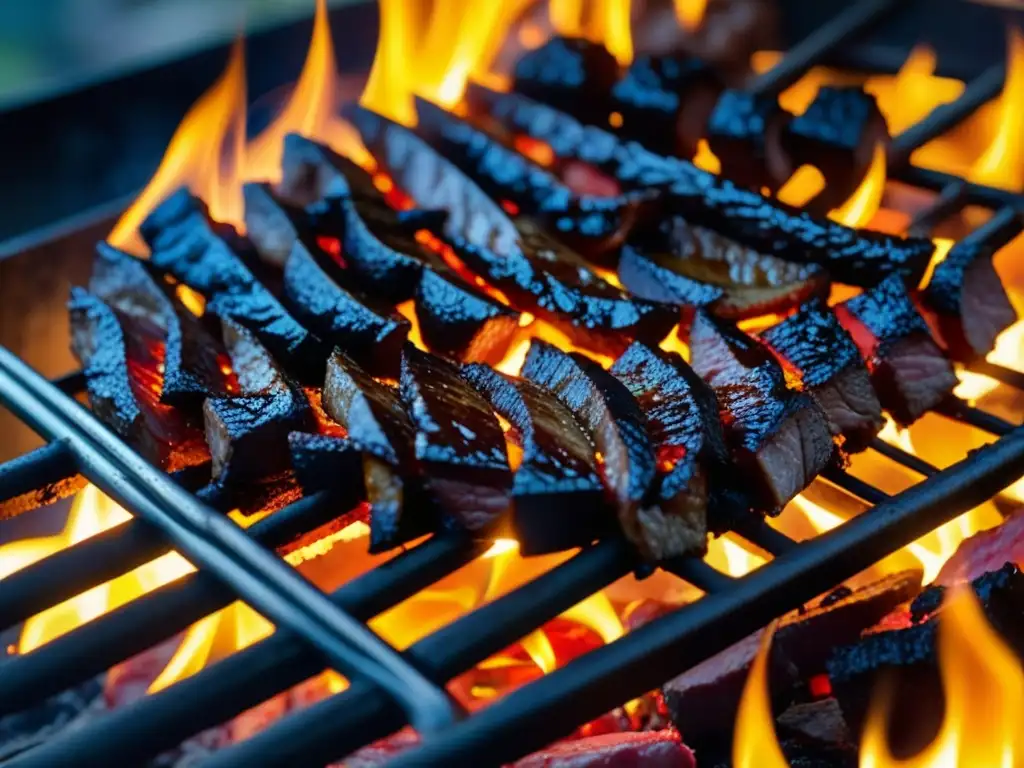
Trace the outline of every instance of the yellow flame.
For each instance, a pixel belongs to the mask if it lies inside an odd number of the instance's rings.
[[[774,626],[766,629],[761,640],[760,648],[748,675],[737,714],[731,764],[736,768],[787,768],[789,764],[781,750],[774,730],[768,683],[768,661]]]
[[[633,58],[630,20],[631,16],[631,0],[552,0],[549,7],[549,15],[552,26],[558,34],[568,37],[580,37],[602,45],[615,57],[620,66],[628,66]]]
[[[706,12],[707,6],[707,0],[674,0],[674,4],[677,18],[681,26],[685,29],[691,32],[695,31],[700,28]]]
[[[890,135],[897,135],[922,119],[938,105],[952,101],[959,97],[965,86],[961,81],[935,76],[937,57],[934,49],[921,43],[913,49],[897,74],[893,76],[882,75],[868,78],[863,90],[876,96],[878,106],[886,118]]]
[[[721,170],[721,165],[720,161],[710,148],[708,142],[704,139],[699,139],[697,143],[697,149],[692,162],[698,167],[710,173],[719,174]]]
[[[780,187],[776,195],[779,200],[789,205],[800,207],[805,205],[825,187],[825,178],[819,169],[812,165],[806,164],[796,169],[789,179]]]
[[[592,630],[600,636],[606,644],[616,640],[624,634],[624,628],[618,615],[607,596],[602,591],[592,595],[561,614],[562,618],[576,622]]]
[[[762,566],[766,561],[763,557],[748,550],[740,542],[729,533],[709,541],[708,550],[705,561],[716,569],[734,577],[741,577]]]
[[[998,129],[989,146],[973,167],[970,178],[977,183],[1018,191],[1024,188],[1024,91],[1024,35],[1019,28],[1009,27],[1007,75],[1000,102],[1000,113]]]
[[[547,635],[543,630],[536,630],[521,640],[521,644],[523,648],[534,662],[545,674],[554,670],[558,666],[555,652]]]
[[[193,105],[173,135],[159,167],[145,189],[121,217],[108,237],[113,245],[140,253],[146,252],[146,247],[138,234],[138,228],[145,218],[169,193],[184,185],[206,202],[213,218],[240,228],[244,225],[242,193],[239,181],[244,151],[246,108],[246,82],[243,44],[239,40],[233,47],[226,70],[217,82]]]
[[[1016,768],[1024,757],[1021,723],[1024,713],[1024,672],[1015,652],[1006,645],[989,624],[972,591],[963,585],[950,590],[940,620],[938,639],[939,664],[945,702],[945,711],[939,733],[926,748],[912,757],[896,758],[888,748],[886,724],[892,707],[892,687],[883,687],[877,693],[867,718],[861,744],[859,768],[970,768],[983,766],[995,768]]]
[[[882,143],[877,143],[874,149],[871,163],[865,176],[858,188],[843,205],[828,214],[831,219],[851,227],[862,227],[869,223],[880,208],[885,188],[886,176],[886,161],[885,148]]]

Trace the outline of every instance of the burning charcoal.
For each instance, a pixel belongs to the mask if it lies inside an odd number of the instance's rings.
[[[894,275],[835,308],[837,317],[850,334],[868,365],[874,387],[883,406],[901,426],[907,426],[943,400],[958,383],[950,363],[930,336],[927,325],[915,307],[902,281]]]
[[[627,538],[648,558],[656,558],[667,552],[703,550],[706,527],[706,516],[684,505],[665,509],[649,498],[656,475],[655,449],[646,429],[646,420],[639,405],[625,385],[590,359],[580,354],[568,354],[545,342],[532,340],[522,373],[524,377],[552,392],[570,411],[588,434],[594,446],[601,455],[603,478],[614,499],[620,527]],[[661,537],[671,534],[672,541],[664,541]]]
[[[603,497],[603,487],[593,447],[567,408],[550,393],[527,380],[507,377],[482,364],[471,364],[463,367],[463,376],[487,398],[492,408],[510,424],[512,440],[522,449],[521,463],[515,469],[512,488],[513,509],[512,528],[524,555],[542,554],[586,545],[608,531],[609,521]]]
[[[811,296],[824,296],[828,289],[828,277],[818,266],[793,264],[755,251],[702,227],[691,227],[677,215],[663,221],[657,229],[640,232],[624,247],[619,265],[619,277],[625,287],[638,297],[682,306],[687,315],[696,307],[705,307],[718,318],[737,320],[777,312],[785,312]]]
[[[350,195],[365,200],[383,201],[384,197],[375,187],[371,176],[356,164],[324,145],[296,133],[285,135],[283,143],[282,164],[282,181],[274,188],[274,194],[291,206],[302,208],[324,199]]]
[[[547,104],[557,104],[586,122],[603,124],[608,114],[608,96],[619,77],[619,67],[615,59],[603,46],[581,38],[554,37],[543,45],[522,55],[515,66],[513,90]]]
[[[698,139],[704,136],[707,122],[721,90],[719,79],[711,69],[699,59],[683,54],[638,56],[611,89],[610,108],[621,117],[621,125],[617,132],[626,138],[636,140],[653,151],[670,156],[691,157],[696,153]]]
[[[309,417],[308,403],[294,384],[289,381],[254,334],[240,324],[226,318],[222,321],[225,343],[237,375],[241,397],[209,398],[204,405],[206,437],[213,459],[213,474],[217,484],[231,486],[262,480],[281,471],[289,466],[287,439],[289,432],[303,429]]]
[[[154,278],[143,262],[102,242],[97,245],[97,252],[89,285],[90,291],[124,316],[131,318],[131,323],[144,323],[151,327],[150,335],[162,338],[163,354],[163,380],[160,395],[160,402],[181,407],[201,406],[202,399],[211,394],[223,393],[229,383],[222,369],[222,348],[206,331],[192,314],[173,298],[171,293]]]
[[[976,240],[969,235],[951,248],[943,261],[938,264],[927,286],[921,294],[923,306],[940,342],[953,359],[962,362],[970,362],[986,356],[992,349],[999,334],[1017,320],[1016,312],[993,265],[993,248]]]
[[[675,322],[676,312],[669,306],[633,299],[589,270],[580,258],[523,221],[519,229],[475,184],[407,129],[364,109],[353,111],[352,118],[368,147],[401,187],[422,207],[447,210],[444,238],[467,267],[507,295],[515,306],[536,313],[565,333],[572,342],[607,354],[619,353],[634,338],[660,340]]]
[[[212,231],[201,204],[183,188],[162,203],[143,224],[142,231],[152,250],[151,262],[158,269],[166,270],[181,282],[205,295],[207,299],[206,312],[224,321],[231,320],[251,331],[271,354],[304,380],[317,380],[322,374],[326,350],[322,343],[291,316],[266,287],[261,284],[226,243]]]
[[[284,292],[286,302],[296,318],[313,331],[322,339],[339,347],[372,374],[397,377],[402,346],[410,331],[410,323],[398,313],[367,298],[350,292],[333,281],[301,243],[296,241],[286,263],[284,273]]]
[[[880,403],[871,383],[867,369],[854,342],[840,324],[834,313],[822,301],[814,300],[804,305],[794,314],[760,334],[760,339],[770,347],[785,365],[795,369],[805,387],[821,404],[829,418],[834,435],[843,435],[843,448],[850,452],[862,451],[884,426]]]
[[[487,401],[461,376],[456,365],[407,344],[403,353],[400,392],[402,400],[416,430],[415,450],[426,488],[449,519],[460,527],[482,535],[494,531],[509,503],[512,481],[503,433]]]
[[[681,357],[635,342],[613,365],[610,372],[625,385],[639,404],[655,447],[658,475],[655,508],[648,510],[647,523],[664,526],[658,537],[658,558],[665,558],[704,548],[704,533],[708,527],[717,532],[724,530],[734,516],[749,505],[734,488],[732,465],[719,417],[718,403],[713,391]],[[716,511],[710,522],[706,520],[709,510]]]
[[[299,233],[285,209],[274,197],[268,185],[260,183],[246,183],[243,188],[245,211],[246,233],[253,244],[259,257],[267,263],[279,269],[283,269],[299,237]]]
[[[721,162],[721,174],[739,185],[759,190],[764,187],[775,190],[791,176],[794,166],[783,143],[784,133],[792,115],[780,107],[776,96],[755,94],[740,90],[726,90],[719,98],[710,116],[707,127],[707,135],[710,148]]]
[[[85,289],[72,287],[69,307],[72,351],[83,366],[89,403],[96,416],[150,461],[171,471],[202,462],[207,456],[200,431],[174,409],[159,402],[162,380],[158,370],[159,360],[147,354],[150,338],[136,333],[129,317],[123,316]]]
[[[852,743],[852,735],[844,720],[838,702],[833,697],[817,701],[798,703],[790,707],[777,718],[778,730],[785,736],[794,737],[822,744],[841,745],[848,745]]]
[[[698,309],[690,333],[693,367],[715,389],[735,460],[753,480],[758,506],[769,514],[776,514],[832,460],[835,447],[832,441],[828,418],[811,395],[789,389],[782,369],[765,347],[731,325],[715,319]]]
[[[610,252],[616,250],[641,214],[641,207],[650,207],[651,197],[637,194],[613,198],[575,195],[569,187],[547,171],[522,155],[494,140],[471,125],[429,101],[417,99],[416,104],[419,120],[415,132],[493,198],[502,201],[503,206],[540,222],[551,235],[590,258],[603,263],[611,260]]]
[[[806,164],[812,165],[821,171],[827,183],[821,202],[826,209],[840,204],[849,196],[864,176],[870,164],[877,145],[888,146],[889,136],[885,118],[878,106],[874,95],[865,92],[860,86],[850,87],[822,86],[805,112],[795,117],[789,125],[786,140],[795,167]]]
[[[384,551],[433,530],[436,522],[434,511],[420,497],[419,490],[404,479],[414,475],[414,429],[394,389],[373,379],[354,362],[338,350],[329,359],[323,393],[323,406],[326,412],[346,430],[349,443],[361,452],[363,482],[365,497],[370,506],[370,551],[374,553]]]
[[[959,581],[974,580],[986,572],[996,570],[1009,562],[1024,567],[1024,512],[1018,510],[998,526],[978,533],[962,542],[952,556],[945,562],[934,583],[949,586]]]
[[[644,766],[648,768],[695,768],[696,764],[693,753],[681,740],[678,733],[669,730],[654,732],[626,733],[610,733],[569,741],[559,742],[514,763],[511,768],[602,768],[606,766]]]

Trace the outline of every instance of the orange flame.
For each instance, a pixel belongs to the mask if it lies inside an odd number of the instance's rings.
[[[864,227],[878,213],[884,193],[886,180],[886,157],[884,144],[878,143],[874,149],[871,163],[860,185],[843,205],[829,213],[829,217],[836,221],[851,227]]]
[[[706,13],[708,0],[674,0],[674,4],[677,18],[681,26],[688,31],[693,32],[700,28]]]
[[[720,161],[710,148],[706,139],[699,139],[697,143],[697,149],[694,157],[692,161],[698,168],[717,175],[721,172],[721,165]]]
[[[801,207],[805,205],[825,187],[825,178],[819,169],[812,165],[806,164],[799,167],[783,185],[777,190],[776,197],[782,202],[792,206]]]
[[[627,66],[632,62],[633,56],[630,21],[631,0],[552,0],[549,9],[550,21],[558,34],[569,37],[580,37],[602,45],[615,57],[620,66]]]
[[[758,654],[752,665],[745,685],[737,714],[732,759],[733,768],[788,768],[789,764],[781,750],[774,730],[768,683],[768,659],[774,626],[764,631]]]
[[[1000,115],[998,129],[989,146],[973,167],[970,178],[977,183],[1018,191],[1024,188],[1024,146],[1021,141],[1024,134],[1024,35],[1017,27],[1009,27],[1007,75],[1000,102]]]
[[[113,245],[140,253],[146,253],[146,247],[138,234],[138,228],[148,214],[171,192],[184,185],[206,202],[214,218],[240,228],[244,226],[244,208],[240,183],[246,127],[246,86],[243,42],[239,40],[233,46],[226,70],[221,77],[190,109],[173,136],[158,169],[144,190],[118,221],[108,238]]]
[[[935,76],[937,58],[934,50],[926,45],[918,45],[910,53],[897,74],[893,76],[882,75],[869,78],[865,84],[864,90],[875,95],[880,109],[885,116],[890,134],[895,136],[921,120],[938,105],[952,101],[959,97],[965,86],[961,81]]]

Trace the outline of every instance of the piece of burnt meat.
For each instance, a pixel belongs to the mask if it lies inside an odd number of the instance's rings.
[[[301,243],[296,241],[284,268],[284,299],[295,317],[325,341],[339,347],[372,374],[396,378],[399,370],[402,345],[408,336],[411,327],[409,321],[393,310],[364,296],[357,295],[334,282]]]
[[[148,351],[160,339],[144,334],[135,334],[131,317],[122,315],[85,289],[73,286],[68,304],[71,332],[71,349],[83,367],[90,407],[97,417],[148,460],[172,472],[204,461],[208,456],[199,430],[185,420],[183,413],[158,401],[163,382],[158,368],[159,360]]]
[[[288,212],[280,201],[275,198],[269,185],[264,183],[245,183],[243,187],[246,233],[261,260],[279,269],[283,269],[292,250],[300,235]]]
[[[370,507],[370,552],[379,553],[436,529],[437,516],[431,504],[425,499],[415,480],[414,428],[403,408],[396,389],[375,380],[351,359],[336,350],[329,359],[322,397],[323,409],[346,430],[348,442],[360,452],[362,483],[366,500]]]
[[[927,285],[920,295],[922,307],[939,341],[953,360],[967,363],[984,358],[993,348],[998,335],[1017,320],[1017,314],[993,265],[993,256],[998,247],[987,241],[987,232],[984,227],[968,235],[952,247],[944,259],[937,265]]]
[[[987,572],[996,570],[1009,562],[1024,567],[1024,511],[1019,509],[996,527],[975,534],[961,543],[954,554],[945,563],[935,580],[936,584],[950,586],[959,581],[973,580]]]
[[[787,129],[785,141],[795,167],[809,164],[819,169],[827,181],[819,202],[823,211],[841,204],[846,200],[863,178],[879,145],[885,152],[889,143],[889,134],[885,118],[878,106],[875,96],[866,92],[859,86],[838,87],[825,85],[819,88],[813,101],[802,114],[793,118]]]
[[[650,494],[656,475],[655,450],[639,405],[625,385],[595,362],[580,354],[569,354],[543,341],[532,340],[521,375],[553,393],[569,410],[587,433],[595,449],[599,452],[603,479],[613,498],[620,529],[645,557],[654,559],[666,549],[700,550],[704,543],[704,518],[684,520],[650,502]],[[659,539],[670,529],[677,539],[667,543]]]
[[[565,108],[585,122],[603,124],[609,111],[608,97],[619,76],[619,66],[614,57],[601,45],[582,38],[571,38],[556,36],[539,47],[523,54],[514,67],[513,90],[545,103],[558,105]]]
[[[589,270],[582,259],[525,221],[518,226],[468,178],[409,130],[363,108],[351,110],[352,119],[369,149],[398,185],[422,207],[448,211],[442,237],[464,266],[504,293],[516,307],[537,314],[563,331],[575,343],[610,355],[621,351],[632,338],[659,340],[673,326],[677,313],[671,306],[633,299]]]
[[[509,768],[608,768],[632,766],[642,766],[646,768],[696,768],[696,763],[693,752],[682,742],[679,734],[671,730],[656,731],[609,733],[558,742],[513,763]]]
[[[740,185],[759,190],[765,187],[774,191],[792,175],[794,165],[784,144],[784,134],[792,115],[780,106],[775,94],[755,94],[740,90],[729,89],[720,95],[707,123],[707,136],[709,147],[721,163],[721,174]]]
[[[914,305],[904,284],[897,276],[890,276],[874,287],[835,307],[836,316],[850,334],[868,365],[875,390],[882,405],[901,426],[908,426],[950,394],[958,381],[950,363],[930,336],[928,326]]]
[[[665,531],[661,538],[664,548],[661,558],[683,554],[690,546],[703,550],[705,530],[720,532],[748,508],[749,503],[735,487],[733,466],[719,417],[719,406],[713,391],[680,356],[634,342],[609,370],[628,388],[643,412],[655,449],[658,477],[653,497],[662,513]]]
[[[798,311],[760,334],[759,338],[770,347],[784,364],[794,369],[805,387],[821,404],[829,418],[834,435],[843,435],[843,446],[849,453],[864,450],[884,425],[880,404],[858,348],[828,306],[821,301],[815,300],[802,305]]]
[[[692,157],[696,151],[698,139],[704,137],[707,120],[713,109],[722,87],[717,75],[701,60],[685,54],[638,55],[611,89],[609,108],[620,115],[621,123],[615,131],[627,139],[635,140],[654,151],[668,156]]]
[[[212,458],[214,483],[224,486],[232,486],[259,481],[279,473],[290,465],[287,437],[291,431],[303,431],[310,419],[308,402],[299,389],[290,381],[255,335],[241,324],[225,316],[222,323],[225,344],[238,380],[240,396],[208,398],[204,405],[205,434]]]
[[[403,352],[400,391],[402,401],[415,429],[415,451],[425,487],[447,519],[460,528],[484,536],[495,532],[510,501],[512,478],[502,430],[488,402],[461,375],[458,368],[450,362],[407,344]]]
[[[302,208],[325,198],[351,195],[357,199],[384,202],[385,196],[375,187],[371,175],[355,163],[325,145],[297,133],[289,133],[284,137],[282,156],[282,180],[273,188],[274,196],[296,208]]]
[[[250,330],[272,355],[303,381],[319,383],[327,351],[322,342],[295,320],[265,286],[261,284],[226,242],[215,234],[206,217],[204,206],[185,189],[181,189],[158,206],[143,223],[141,230],[152,250],[151,261],[154,267],[168,272],[178,280],[207,297],[206,312],[223,320],[232,320]]]
[[[613,197],[575,194],[566,184],[528,158],[501,143],[430,101],[416,98],[418,121],[415,131],[418,135],[508,210],[535,219],[551,235],[585,256],[600,263],[614,263],[614,254],[645,208],[651,208],[652,198],[642,193]]]
[[[685,322],[692,308],[705,307],[718,317],[735,320],[788,311],[812,296],[826,296],[829,285],[826,273],[815,265],[795,264],[754,251],[708,229],[691,226],[679,216],[664,219],[657,227],[646,227],[637,233],[623,249],[618,272],[622,284],[635,295],[650,300],[683,306]]]
[[[131,323],[144,323],[151,327],[152,335],[162,340],[163,369],[162,384],[159,394],[161,402],[178,407],[199,410],[206,395],[224,393],[230,381],[221,368],[226,360],[222,346],[208,333],[195,316],[180,303],[166,284],[156,279],[143,262],[101,241],[97,247],[88,289],[122,315],[131,318]]]
[[[725,429],[735,460],[749,475],[755,488],[758,507],[768,514],[778,514],[787,503],[810,483],[832,460],[835,449],[827,416],[811,395],[789,388],[782,368],[765,347],[733,326],[698,309],[690,330],[690,343],[693,367],[713,388],[718,398]]]
[[[512,490],[512,528],[523,555],[536,555],[587,545],[610,530],[610,514],[604,500],[604,491],[593,447],[567,408],[548,391],[527,380],[505,376],[482,364],[470,364],[462,368],[463,376],[486,397],[492,408],[511,425],[508,437],[522,450],[521,460],[514,470]]]

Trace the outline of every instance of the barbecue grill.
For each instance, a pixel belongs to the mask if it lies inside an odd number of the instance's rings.
[[[328,594],[294,572],[275,552],[344,513],[328,491],[306,496],[244,529],[191,494],[200,484],[193,469],[170,478],[144,461],[73,399],[85,386],[80,371],[48,381],[6,347],[0,351],[0,401],[47,443],[0,466],[0,500],[8,514],[24,514],[91,481],[132,514],[132,519],[15,572],[0,583],[0,631],[174,549],[195,565],[197,570],[0,666],[0,717],[11,716],[76,687],[238,599],[246,602],[277,625],[275,634],[161,691],[11,758],[9,766],[138,765],[235,716],[330,666],[351,680],[350,688],[283,719],[254,737],[215,753],[206,766],[322,765],[411,723],[424,737],[421,746],[395,759],[394,765],[483,765],[513,761],[691,667],[995,495],[1024,474],[1024,429],[953,397],[936,411],[997,438],[944,470],[877,438],[870,449],[922,476],[917,486],[893,496],[838,468],[825,471],[825,480],[871,508],[829,532],[799,543],[762,522],[747,524],[734,532],[773,557],[769,564],[736,579],[695,558],[677,558],[660,567],[706,593],[704,597],[598,648],[473,714],[457,711],[443,685],[641,565],[624,540],[604,539],[513,591],[478,608],[399,653],[366,627],[367,621],[482,555],[486,545],[452,533],[437,534]],[[890,178],[940,193],[915,219],[912,231],[928,233],[933,223],[972,204],[994,212],[973,236],[997,247],[1021,233],[1024,196],[911,165],[912,151],[961,123],[1002,90],[1005,68],[967,51],[947,59],[968,84],[962,95],[894,138],[889,152]],[[919,4],[894,0],[860,0],[843,4],[794,3],[783,7],[792,44],[777,65],[750,85],[759,93],[777,93],[823,61],[886,71],[903,59],[890,56],[893,41],[906,52],[907,22]],[[0,268],[7,294],[59,255],[70,274],[85,270],[71,250],[107,231],[109,221],[102,215],[46,239],[23,238]],[[942,4],[942,35],[966,17],[999,28],[996,10],[952,2]],[[1024,391],[1024,374],[982,361],[970,369]]]

